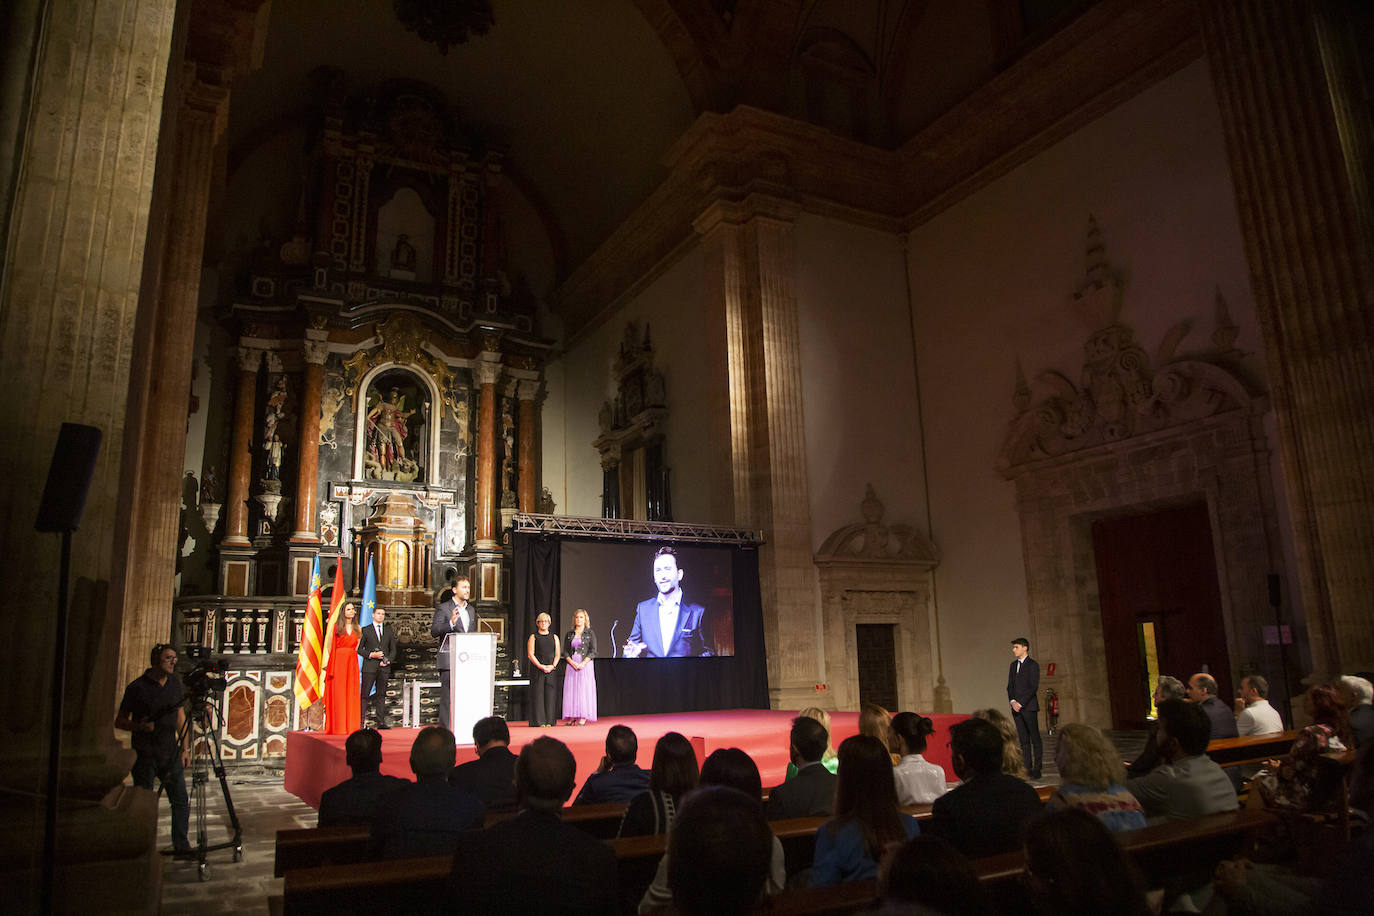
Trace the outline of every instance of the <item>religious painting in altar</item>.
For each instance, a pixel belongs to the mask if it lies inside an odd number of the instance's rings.
[[[398,369],[380,373],[368,387],[365,402],[363,476],[367,479],[411,482],[424,481],[428,478],[429,442],[432,432],[430,399],[428,389],[413,373]]]

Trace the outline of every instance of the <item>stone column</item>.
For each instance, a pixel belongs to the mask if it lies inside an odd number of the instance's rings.
[[[305,363],[303,391],[300,405],[299,470],[296,492],[294,529],[291,539],[293,543],[315,544],[319,541],[315,529],[315,517],[317,506],[319,438],[323,366],[328,354],[328,347],[324,339],[328,332],[313,330],[306,331],[307,337],[303,344]]]
[[[479,549],[491,549],[497,547],[497,479],[499,472],[496,461],[495,439],[498,416],[496,384],[501,374],[500,352],[485,350],[480,353],[476,373],[479,386],[477,444],[475,546]]]
[[[536,417],[536,402],[541,382],[536,379],[521,379],[516,386],[519,406],[518,425],[518,503],[521,513],[532,513],[536,511],[535,431]]]
[[[795,267],[793,224],[799,208],[788,202],[753,194],[742,203],[716,202],[694,223],[705,245],[708,280],[708,322],[723,358],[708,368],[719,405],[717,426],[708,433],[708,444],[719,457],[713,487],[728,481],[716,510],[733,509],[733,522],[761,528],[766,542],[760,553],[760,583],[767,643],[771,699],[775,708],[792,708],[814,703],[824,637],[818,611],[809,508],[797,308],[792,286]],[[728,469],[719,464],[728,456]]]
[[[1225,133],[1279,431],[1280,453],[1296,542],[1299,581],[1315,669],[1333,673],[1374,658],[1374,628],[1370,627],[1369,590],[1374,578],[1374,340],[1374,279],[1369,239],[1360,232],[1360,199],[1351,186],[1369,174],[1370,162],[1360,160],[1360,144],[1341,141],[1361,134],[1360,124],[1337,119],[1355,101],[1340,74],[1349,66],[1336,35],[1341,6],[1288,0],[1200,0],[1202,27]]]
[[[231,441],[225,533],[221,546],[236,547],[249,547],[251,542],[247,536],[248,504],[252,459],[252,440],[258,369],[263,357],[263,350],[240,346],[237,355],[239,370]]]

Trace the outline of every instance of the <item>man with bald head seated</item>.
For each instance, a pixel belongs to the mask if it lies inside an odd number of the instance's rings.
[[[1187,688],[1187,700],[1199,705],[1210,721],[1210,740],[1239,737],[1234,710],[1217,696],[1218,688],[1216,680],[1207,673],[1199,673],[1190,677]]]
[[[448,729],[437,726],[423,728],[412,745],[409,764],[416,777],[416,783],[408,783],[379,799],[372,831],[372,857],[380,859],[420,857],[452,853],[462,832],[482,825],[484,806],[477,796],[448,784],[447,777],[455,762],[455,738]]]
[[[519,813],[513,818],[465,836],[455,856],[448,898],[466,912],[504,914],[599,914],[616,912],[618,901],[616,857],[609,845],[561,821],[561,809],[575,788],[575,757],[559,740],[541,736],[523,748],[516,765],[516,794]]]
[[[379,769],[382,762],[382,741],[378,730],[367,728],[353,732],[345,742],[346,761],[352,772],[352,777],[323,792],[319,808],[318,826],[327,827],[354,824],[372,824],[378,801],[383,796],[407,784],[407,780],[380,774]]]

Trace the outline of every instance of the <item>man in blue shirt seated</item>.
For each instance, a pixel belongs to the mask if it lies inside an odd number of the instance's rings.
[[[637,795],[649,789],[649,772],[637,766],[637,737],[631,729],[622,725],[615,725],[608,731],[605,741],[605,753],[596,772],[590,775],[573,803],[574,805],[619,802],[627,803]]]

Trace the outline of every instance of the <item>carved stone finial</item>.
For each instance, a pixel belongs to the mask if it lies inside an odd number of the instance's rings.
[[[1085,254],[1086,267],[1084,280],[1078,287],[1073,296],[1073,306],[1075,313],[1088,329],[1094,331],[1109,327],[1116,323],[1120,311],[1122,286],[1120,274],[1109,264],[1101,230],[1095,218],[1090,215]]]
[[[867,483],[864,498],[861,503],[861,512],[866,524],[875,525],[880,523],[885,512],[885,508],[877,496],[871,483]]]
[[[1229,353],[1235,349],[1234,344],[1238,336],[1239,330],[1230,316],[1227,303],[1218,286],[1216,291],[1215,302],[1215,328],[1211,340],[1219,353]]]
[[[1024,413],[1031,401],[1032,393],[1026,379],[1019,355],[1016,360],[1016,376],[1015,387],[1012,402],[1018,413]]]

